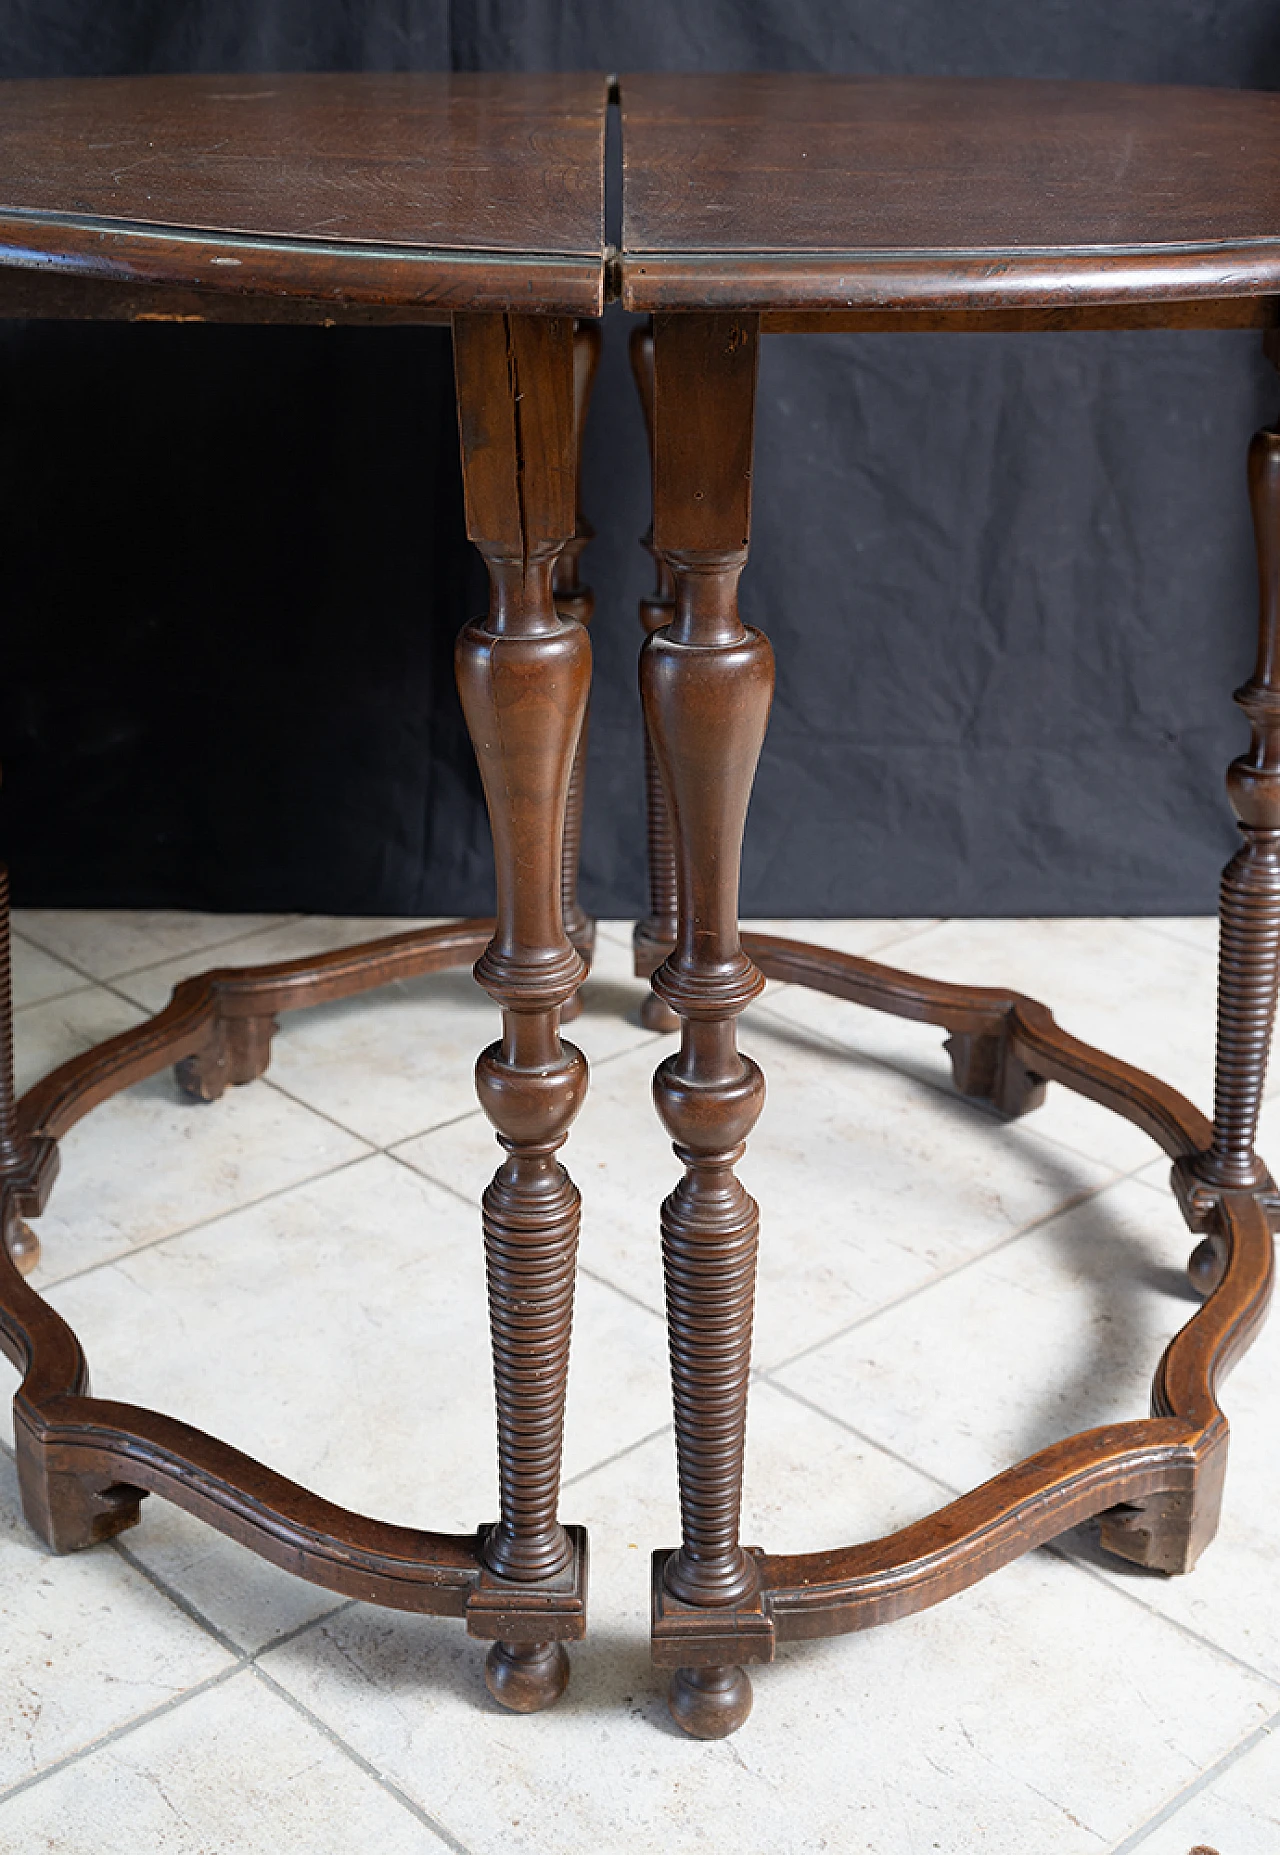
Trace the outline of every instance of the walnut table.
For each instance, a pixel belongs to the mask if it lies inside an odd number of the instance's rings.
[[[1280,360],[1280,95],[1056,83],[772,76],[623,78],[624,226],[619,282],[624,307],[654,314],[632,351],[654,447],[656,595],[646,603],[641,678],[652,756],[653,909],[636,934],[637,971],[654,974],[653,1022],[676,1013],[683,1043],[656,1073],[655,1099],[686,1172],[662,1211],[683,1529],[682,1546],[653,1560],[653,1654],[673,1669],[672,1710],[689,1732],[717,1737],[742,1723],[752,1698],[743,1664],[771,1660],[777,1641],[857,1630],[929,1606],[1093,1514],[1109,1552],[1170,1573],[1188,1570],[1215,1531],[1228,1443],[1217,1383],[1258,1331],[1271,1293],[1276,1189],[1253,1145],[1276,1002],[1280,916],[1280,428],[1259,432],[1248,455],[1262,594],[1258,667],[1238,695],[1254,738],[1227,778],[1244,842],[1223,877],[1215,1113],[1212,1123],[1168,1085],[1060,1031],[1046,1007],[1009,991],[944,984],[787,939],[737,935],[739,840],[772,692],[771,647],[737,618],[736,587],[747,556],[758,339],[772,330],[1259,328]],[[1034,1110],[1052,1080],[1112,1109],[1146,1130],[1173,1160],[1173,1189],[1197,1244],[1190,1270],[1206,1300],[1157,1365],[1150,1417],[1066,1438],[888,1539],[788,1558],[742,1547],[738,1533],[758,1211],[732,1172],[763,1102],[764,1078],[735,1045],[735,1019],[769,976],[946,1028],[957,1087],[1011,1116]]]
[[[498,919],[433,928],[286,965],[211,972],[181,984],[158,1017],[66,1064],[14,1103],[6,885],[0,891],[0,1343],[25,1376],[14,1405],[19,1471],[26,1518],[56,1552],[80,1548],[134,1525],[145,1493],[159,1493],[277,1564],[330,1589],[395,1608],[464,1617],[471,1634],[490,1640],[489,1686],[508,1706],[527,1710],[555,1700],[568,1676],[564,1643],[585,1630],[585,1536],[556,1517],[579,1195],[555,1157],[585,1092],[586,1062],[558,1033],[590,957],[593,928],[575,902],[577,799],[569,791],[588,696],[590,596],[575,573],[586,530],[574,517],[577,440],[596,355],[603,294],[604,78],[588,76],[368,76],[106,78],[0,85],[0,314],[184,322],[453,323],[469,531],[490,568],[492,609],[458,640],[458,677],[490,804],[498,870]],[[497,1523],[464,1537],[417,1531],[345,1511],[173,1416],[89,1396],[86,1360],[72,1330],[18,1273],[37,1253],[22,1216],[40,1211],[55,1177],[58,1139],[100,1101],[171,1063],[188,1091],[208,1099],[266,1069],[275,1014],[479,958],[477,974],[503,1010],[503,1037],[480,1057],[477,1088],[507,1153],[483,1204],[498,1412],[501,1512]]]

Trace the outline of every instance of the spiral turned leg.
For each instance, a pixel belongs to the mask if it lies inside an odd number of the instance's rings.
[[[636,924],[632,939],[635,976],[649,979],[676,944],[676,868],[669,807],[647,720],[644,729],[645,786],[647,826],[647,862],[650,902],[648,915]],[[635,326],[630,339],[631,366],[644,417],[650,452],[651,476],[653,463],[654,368],[652,321]],[[642,542],[654,561],[656,580],[654,592],[640,601],[639,615],[646,637],[670,624],[675,614],[674,584],[669,566],[654,546],[652,526]],[[667,1032],[679,1029],[679,1018],[651,988],[640,1011],[641,1022],[648,1030]]]
[[[1224,872],[1221,888],[1218,1011],[1213,1139],[1208,1151],[1175,1166],[1175,1184],[1193,1225],[1204,1228],[1215,1191],[1258,1191],[1274,1199],[1275,1185],[1254,1147],[1280,987],[1280,429],[1264,429],[1251,440],[1248,475],[1259,570],[1260,598],[1258,654],[1254,674],[1235,695],[1251,726],[1252,744],[1230,767],[1226,785],[1244,842]],[[1210,1229],[1192,1254],[1189,1278],[1202,1294],[1212,1292],[1221,1278],[1225,1260],[1221,1238]]]
[[[496,931],[474,971],[502,1010],[502,1036],[477,1061],[477,1092],[506,1155],[483,1198],[483,1219],[496,1395],[501,1518],[486,1536],[482,1554],[499,1591],[483,1615],[468,1609],[469,1628],[494,1640],[486,1676],[493,1697],[519,1712],[547,1706],[562,1693],[569,1673],[561,1636],[582,1634],[584,1615],[554,1631],[538,1596],[575,1573],[574,1543],[557,1516],[580,1195],[556,1157],[586,1092],[586,1059],[559,1038],[560,1014],[584,977],[584,961],[565,933],[561,883],[570,774],[586,707],[591,651],[583,625],[560,616],[553,593],[553,566],[575,523],[572,497],[574,446],[573,329],[568,319],[475,314],[455,316],[454,339],[469,532],[485,559],[492,589],[489,615],[464,629],[457,647],[457,681],[482,776],[493,831],[497,884]]]
[[[8,871],[0,864],[0,1182],[22,1178],[29,1171],[29,1155],[26,1144],[20,1139],[17,1127],[12,972],[12,952]],[[15,1211],[10,1211],[3,1236],[10,1257],[21,1272],[29,1274],[39,1260],[40,1244],[33,1230]]]
[[[742,833],[771,698],[774,668],[768,640],[740,623],[735,592],[745,562],[758,323],[754,318],[686,316],[658,319],[654,345],[655,527],[675,585],[672,623],[650,633],[641,656],[641,684],[647,722],[671,822],[678,899],[675,948],[653,976],[654,991],[681,1021],[681,1047],[656,1071],[654,1099],[685,1172],[661,1212],[682,1528],[680,1549],[655,1561],[654,1658],[675,1667],[669,1702],[675,1720],[695,1737],[720,1737],[736,1729],[750,1712],[751,1687],[742,1662],[772,1657],[772,1627],[763,1610],[756,1559],[738,1541],[758,1233],[758,1208],[733,1172],[763,1105],[765,1086],[759,1067],[736,1050],[735,1019],[765,983],[739,944],[737,910]]]
[[[565,545],[554,567],[553,588],[556,608],[563,619],[588,626],[594,612],[594,594],[580,578],[581,558],[594,533],[581,504],[582,452],[586,420],[600,356],[601,334],[599,322],[579,319],[573,326],[574,406],[577,490],[574,534]],[[562,905],[566,934],[589,968],[593,960],[597,926],[578,898],[588,739],[588,718],[584,718],[573,761],[566,808],[561,871]],[[581,1012],[580,993],[575,993],[562,1010],[561,1020],[568,1023]]]

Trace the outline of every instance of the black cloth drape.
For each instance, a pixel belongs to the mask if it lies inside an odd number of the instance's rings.
[[[1136,332],[1128,335],[769,337],[762,362],[754,544],[742,604],[778,649],[779,689],[748,831],[743,912],[771,914],[1196,912],[1208,910],[1234,837],[1221,777],[1245,733],[1228,697],[1249,669],[1256,590],[1244,486],[1244,447],[1280,397],[1254,336]],[[492,896],[484,806],[452,683],[452,634],[484,600],[483,577],[463,535],[448,337],[441,331],[174,328],[0,323],[0,753],[6,765],[0,824],[20,903],[438,913],[484,909]],[[1280,12],[1258,0],[838,0],[458,1],[0,0],[0,74],[9,77],[179,69],[364,68],[750,68],[1061,76],[1273,87],[1280,81]],[[602,914],[643,907],[643,830],[635,604],[646,583],[647,464],[626,362],[627,318],[613,311],[587,443],[587,505],[599,533],[586,561],[598,598],[583,899]]]

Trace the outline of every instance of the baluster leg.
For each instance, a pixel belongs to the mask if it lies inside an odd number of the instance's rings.
[[[588,626],[594,612],[594,593],[580,578],[581,557],[595,532],[582,509],[582,453],[587,415],[600,357],[601,331],[599,321],[583,319],[574,323],[573,350],[576,479],[574,532],[557,559],[552,577],[555,604],[562,617]],[[592,962],[596,935],[596,922],[582,907],[578,892],[589,722],[584,719],[573,761],[566,812],[561,873],[562,905],[566,932],[589,969]],[[562,1024],[580,1014],[580,995],[576,992],[561,1011]]]
[[[1214,1129],[1209,1151],[1175,1167],[1175,1184],[1194,1224],[1216,1190],[1276,1191],[1265,1166],[1254,1149],[1280,984],[1280,425],[1279,421],[1254,435],[1248,454],[1248,482],[1258,561],[1260,599],[1257,659],[1252,676],[1234,696],[1251,725],[1252,744],[1229,768],[1226,787],[1244,841],[1224,871],[1220,894],[1220,935]],[[1220,1239],[1210,1233],[1196,1248],[1188,1268],[1193,1283],[1206,1294],[1220,1281],[1224,1260]],[[1269,357],[1280,367],[1280,338],[1267,336]]]
[[[0,864],[0,1181],[27,1175],[30,1165],[30,1154],[18,1133],[16,1107],[17,1101],[14,1058],[14,1030],[12,976],[12,953],[8,871]],[[34,1268],[39,1258],[39,1241],[31,1227],[15,1213],[11,1213],[3,1238],[14,1263],[25,1274]]]
[[[682,1545],[655,1568],[654,1656],[676,1666],[669,1700],[676,1721],[695,1736],[719,1737],[735,1729],[750,1711],[751,1687],[741,1662],[772,1656],[772,1636],[759,1605],[757,1565],[738,1538],[759,1212],[733,1171],[764,1101],[764,1076],[736,1047],[735,1019],[765,983],[739,944],[737,909],[742,833],[773,689],[772,652],[765,637],[741,625],[735,592],[747,553],[758,318],[698,314],[657,318],[655,329],[655,538],[674,575],[675,609],[671,625],[650,635],[641,654],[641,684],[647,721],[671,811],[677,874],[677,945],[654,976],[654,989],[681,1019],[681,1048],[656,1071],[654,1099],[686,1171],[661,1213],[682,1522]]]
[[[636,977],[649,979],[676,945],[676,874],[669,808],[647,721],[644,738],[647,827],[647,855],[650,902],[649,915],[637,923],[633,933],[633,960]],[[644,417],[652,476],[654,376],[652,319],[633,328],[629,346],[631,366]],[[669,566],[654,546],[652,523],[642,542],[654,561],[656,580],[654,592],[640,601],[639,614],[646,636],[670,623],[675,611],[674,584]],[[641,1022],[647,1029],[668,1032],[679,1028],[679,1018],[651,988],[640,1011]]]
[[[458,686],[481,771],[492,826],[497,874],[497,920],[494,938],[476,966],[476,977],[502,1008],[502,1036],[477,1062],[477,1091],[506,1155],[482,1201],[497,1405],[501,1517],[483,1551],[496,1577],[534,1589],[568,1574],[574,1549],[557,1513],[579,1208],[579,1193],[556,1157],[585,1093],[588,1069],[580,1051],[559,1039],[559,1015],[585,974],[583,960],[565,934],[559,884],[570,772],[587,702],[591,650],[584,627],[557,614],[552,583],[555,560],[574,527],[573,331],[570,319],[459,313],[453,321],[468,530],[487,563],[491,583],[490,614],[464,628],[457,647]],[[486,1668],[490,1689],[503,1704],[524,1711],[547,1705],[562,1693],[569,1671],[563,1644],[537,1635],[538,1617],[528,1614],[495,1642]]]

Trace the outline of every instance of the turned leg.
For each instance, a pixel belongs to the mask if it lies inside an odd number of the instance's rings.
[[[1220,937],[1213,1139],[1209,1150],[1175,1169],[1175,1184],[1195,1223],[1205,1188],[1275,1192],[1266,1167],[1254,1149],[1280,983],[1280,429],[1273,425],[1255,434],[1248,453],[1248,482],[1257,553],[1260,591],[1258,650],[1253,675],[1235,695],[1251,726],[1251,747],[1229,767],[1226,787],[1244,842],[1224,871],[1220,894]],[[1224,1264],[1219,1240],[1210,1234],[1194,1250],[1188,1270],[1193,1283],[1205,1294],[1218,1284]],[[1280,342],[1268,337],[1268,353],[1280,365]]]
[[[649,914],[636,924],[633,935],[634,972],[638,978],[650,978],[676,945],[676,869],[669,808],[647,721],[644,734],[649,900]],[[651,321],[635,326],[630,339],[631,366],[644,417],[652,472],[653,462],[654,347]],[[646,636],[668,625],[674,616],[675,604],[671,569],[653,544],[652,524],[642,542],[654,561],[656,580],[654,593],[640,601],[639,614]],[[651,988],[641,1009],[641,1021],[648,1030],[676,1031],[680,1019]]]
[[[30,1155],[27,1145],[20,1139],[17,1126],[9,891],[8,870],[0,864],[0,1183],[25,1179],[30,1170]],[[39,1241],[31,1227],[14,1212],[9,1215],[3,1237],[11,1259],[24,1274],[34,1269],[40,1254]]]
[[[552,576],[555,605],[562,618],[588,626],[594,611],[594,594],[580,578],[581,555],[595,534],[582,509],[582,452],[587,414],[600,356],[601,330],[598,320],[579,320],[574,323],[573,350],[576,487],[574,532],[557,559]],[[597,926],[581,905],[578,889],[589,726],[585,715],[572,765],[565,821],[561,873],[562,906],[566,933],[589,969],[593,956]],[[567,1022],[581,1013],[580,995],[576,992],[561,1011],[562,1022]]]
[[[677,946],[653,977],[655,990],[681,1020],[681,1047],[656,1071],[654,1100],[686,1172],[661,1210],[683,1541],[662,1567],[654,1627],[655,1655],[681,1654],[669,1697],[675,1719],[695,1736],[719,1737],[737,1728],[750,1710],[752,1688],[741,1665],[751,1646],[745,1613],[759,1612],[757,1566],[738,1537],[758,1227],[758,1209],[733,1172],[764,1101],[764,1080],[758,1067],[736,1050],[735,1019],[765,983],[739,944],[737,909],[742,832],[773,690],[772,652],[766,639],[740,622],[735,593],[747,550],[758,318],[699,315],[658,317],[655,332],[655,534],[674,577],[675,609],[671,625],[650,635],[641,654],[641,685],[648,725],[671,812],[677,871]],[[668,1614],[678,1621],[679,1644],[664,1636]]]
[[[497,1408],[501,1517],[483,1548],[490,1571],[513,1586],[537,1587],[566,1574],[573,1551],[557,1511],[580,1195],[556,1157],[586,1091],[586,1059],[559,1038],[559,1014],[584,977],[584,961],[565,933],[559,886],[570,770],[586,707],[591,651],[583,626],[558,614],[553,595],[553,564],[573,528],[573,330],[569,319],[459,313],[453,327],[469,535],[485,557],[492,585],[489,615],[463,629],[456,649],[459,690],[481,771],[493,833],[497,881],[495,936],[476,966],[476,976],[502,1009],[502,1036],[481,1055],[476,1070],[478,1096],[507,1154],[482,1200]],[[487,1680],[496,1699],[520,1711],[546,1706],[564,1690],[569,1665],[562,1643],[509,1630],[490,1652]]]

